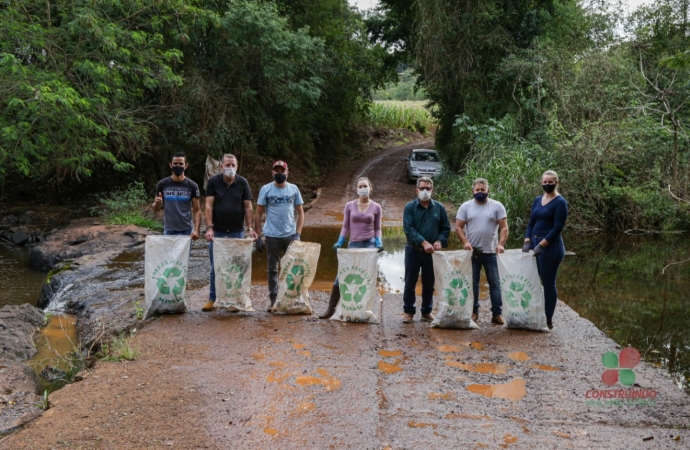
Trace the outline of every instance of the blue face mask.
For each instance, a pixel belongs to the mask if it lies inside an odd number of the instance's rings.
[[[481,203],[483,203],[488,197],[488,193],[484,193],[478,192],[480,193],[474,193],[473,195],[476,200]]]

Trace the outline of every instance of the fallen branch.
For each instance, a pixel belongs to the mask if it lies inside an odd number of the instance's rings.
[[[671,185],[669,183],[668,187],[668,191],[672,198],[685,203],[690,204],[690,201],[688,201],[678,197],[672,193],[671,189]]]
[[[664,274],[666,269],[671,266],[674,265],[681,264],[685,263],[690,262],[690,259],[686,259],[686,260],[671,263],[667,265],[662,269],[661,273],[662,275]]]

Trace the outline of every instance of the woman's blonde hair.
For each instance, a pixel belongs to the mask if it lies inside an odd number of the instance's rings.
[[[546,170],[542,175],[542,180],[544,176],[553,176],[555,180],[557,183],[559,182],[559,178],[556,172],[552,170]]]
[[[370,190],[373,190],[373,185],[369,178],[367,177],[359,177],[358,179],[355,187],[357,188],[359,182],[363,180],[367,182]]]

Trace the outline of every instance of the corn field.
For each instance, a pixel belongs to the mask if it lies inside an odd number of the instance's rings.
[[[426,102],[422,101],[377,101],[372,103],[364,121],[365,125],[377,128],[391,128],[398,129],[405,128],[418,131],[424,133],[429,129],[435,126],[435,121],[428,110],[424,106]]]

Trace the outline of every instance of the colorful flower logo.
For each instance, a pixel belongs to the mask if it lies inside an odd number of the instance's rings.
[[[612,386],[620,381],[621,385],[630,387],[635,383],[636,377],[632,369],[639,364],[641,359],[639,351],[633,347],[627,347],[620,352],[620,356],[613,352],[607,352],[602,355],[602,363],[607,368],[602,375],[602,381],[608,386]]]

